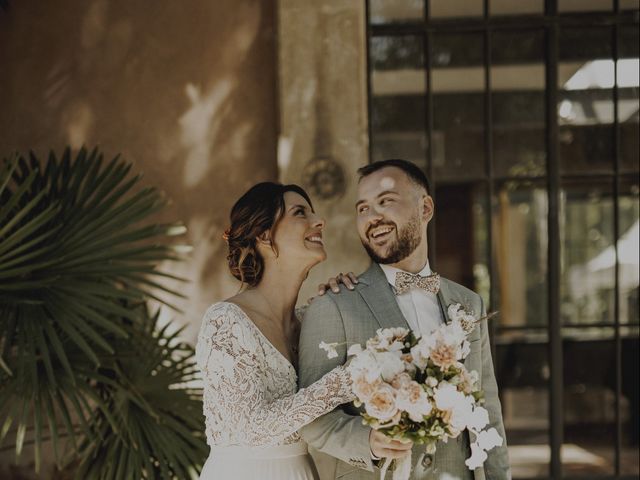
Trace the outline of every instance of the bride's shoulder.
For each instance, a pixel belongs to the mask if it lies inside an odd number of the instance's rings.
[[[224,301],[216,302],[208,307],[203,317],[203,322],[226,323],[230,322],[234,324],[238,317],[242,315],[242,310],[234,303],[226,300]]]
[[[198,337],[198,344],[209,344],[226,345],[232,351],[255,351],[259,342],[255,332],[250,326],[245,313],[237,304],[226,301],[222,301],[211,305],[207,310],[204,316]]]

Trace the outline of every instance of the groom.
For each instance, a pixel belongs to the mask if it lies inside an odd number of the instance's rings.
[[[428,263],[427,226],[434,214],[434,204],[429,192],[427,179],[418,166],[403,160],[386,160],[368,165],[359,169],[358,199],[356,204],[357,228],[362,243],[372,260],[370,268],[360,276],[353,292],[343,287],[339,294],[329,293],[314,300],[306,312],[302,325],[299,353],[300,387],[308,386],[336,366],[345,363],[347,344],[364,344],[379,328],[402,327],[427,335],[445,321],[447,306],[458,303],[478,316],[486,313],[480,296],[462,286],[433,274]],[[404,455],[411,446],[387,439],[384,435],[362,424],[358,411],[351,405],[346,405],[302,428],[302,435],[308,444],[336,459],[335,478],[347,480],[372,480],[380,474],[375,469],[382,457],[396,457]],[[426,454],[423,447],[414,445],[412,479],[498,480],[511,478],[506,443],[489,451],[483,466],[473,471],[468,470],[464,462],[470,455],[469,438],[466,431],[457,438],[438,443],[435,455]],[[485,393],[485,405],[492,425],[506,441],[489,343],[487,322],[483,321],[470,335],[471,351],[464,363],[468,369],[479,372],[480,387]],[[338,358],[328,359],[326,353],[318,347],[320,341],[340,343]],[[418,282],[403,272],[430,278]]]

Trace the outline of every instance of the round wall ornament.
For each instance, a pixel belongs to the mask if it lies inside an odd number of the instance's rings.
[[[308,189],[311,196],[325,200],[341,196],[346,191],[346,178],[344,170],[341,164],[336,160],[329,156],[321,156],[314,158],[307,163],[302,172],[302,179],[304,186]]]

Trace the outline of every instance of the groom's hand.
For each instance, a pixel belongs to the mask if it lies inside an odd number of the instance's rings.
[[[369,437],[371,453],[379,459],[382,458],[389,458],[394,459],[401,458],[409,454],[413,446],[413,442],[409,441],[405,443],[397,440],[393,440],[377,430],[372,429]]]

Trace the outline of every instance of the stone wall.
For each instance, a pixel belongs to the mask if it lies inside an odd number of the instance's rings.
[[[67,144],[75,148],[99,146],[108,159],[118,153],[135,163],[134,170],[144,174],[144,183],[162,188],[172,202],[161,221],[184,221],[189,230],[186,241],[194,247],[190,261],[178,267],[166,266],[191,281],[183,290],[190,300],[179,304],[186,312],[168,314],[189,325],[187,337],[193,341],[203,313],[208,304],[235,293],[238,286],[225,267],[226,250],[221,235],[228,222],[228,212],[233,202],[251,183],[276,178],[277,114],[275,0],[158,1],[152,2],[121,0],[59,1],[9,0],[10,10],[0,12],[0,157],[16,150],[44,153],[51,149],[61,152]]]

